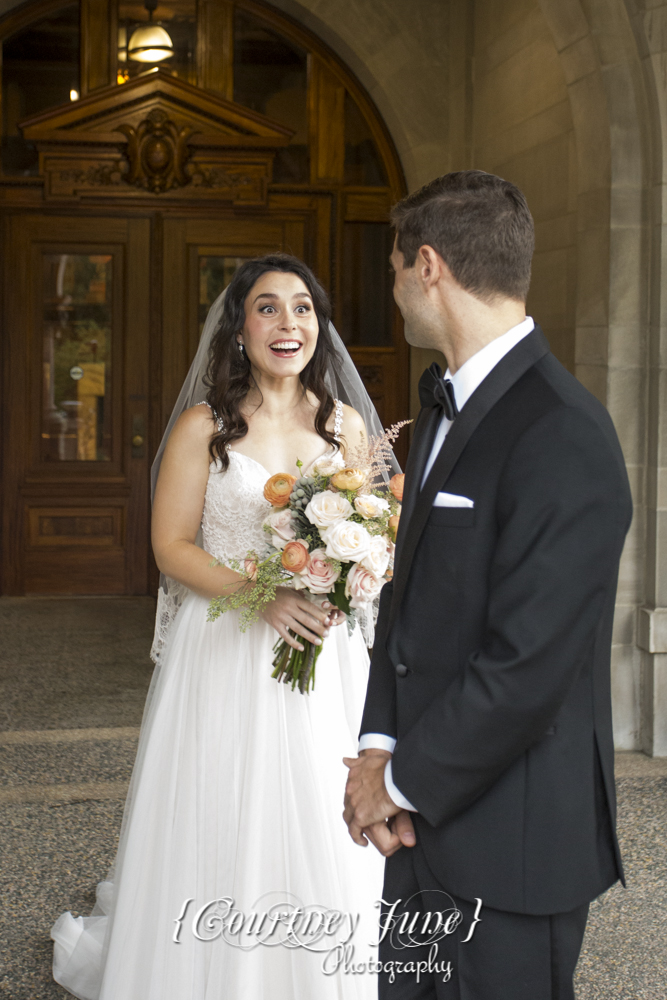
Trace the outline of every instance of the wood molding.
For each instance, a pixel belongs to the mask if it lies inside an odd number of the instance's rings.
[[[234,4],[228,0],[198,0],[197,17],[197,69],[199,86],[216,93],[228,100],[233,101],[234,17]]]
[[[316,55],[310,55],[309,60],[308,105],[308,114],[310,149],[311,183],[341,184],[344,180],[345,146],[345,88],[338,79]]]
[[[115,82],[116,62],[115,56],[117,44],[116,38],[112,36],[112,13],[115,13],[115,4],[104,0],[80,0],[81,36],[81,63],[80,84],[81,94],[86,95],[92,91],[109,85]]]

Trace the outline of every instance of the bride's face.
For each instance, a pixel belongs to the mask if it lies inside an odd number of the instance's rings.
[[[316,347],[319,327],[313,303],[307,287],[295,273],[267,272],[259,278],[246,298],[244,305],[246,318],[243,331],[237,335],[237,340],[242,343],[253,368],[270,377],[279,378],[298,376],[312,358]]]

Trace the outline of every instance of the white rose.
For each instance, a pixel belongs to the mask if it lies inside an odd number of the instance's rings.
[[[350,599],[350,607],[355,608],[362,608],[378,596],[382,588],[384,581],[380,581],[361,564],[356,564],[351,568],[346,581],[345,595]]]
[[[339,449],[334,452],[325,454],[314,462],[311,467],[312,474],[328,477],[339,471],[345,467],[345,461]]]
[[[329,529],[326,533],[326,555],[337,560],[358,562],[365,558],[370,552],[371,537],[363,526],[355,522],[349,521],[341,521]]]
[[[353,513],[353,508],[347,499],[340,494],[329,491],[324,491],[314,495],[305,509],[305,514],[309,521],[320,529],[326,529],[344,521]]]
[[[296,534],[293,526],[291,510],[287,509],[272,511],[263,523],[271,531],[272,539],[272,544],[277,550],[282,550],[287,542],[293,540]]]
[[[389,502],[384,498],[371,494],[362,494],[355,497],[354,504],[356,510],[363,518],[368,519],[377,517],[390,509]]]
[[[361,565],[369,571],[376,579],[380,580],[384,575],[389,565],[390,553],[386,539],[379,535],[370,537],[370,553],[361,561]]]

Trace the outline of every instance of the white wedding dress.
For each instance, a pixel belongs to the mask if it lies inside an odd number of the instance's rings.
[[[276,632],[262,620],[241,634],[237,612],[227,612],[212,624],[206,621],[208,600],[189,591],[175,620],[145,711],[114,870],[98,887],[97,904],[89,918],[63,913],[53,926],[55,979],[75,996],[87,1000],[373,1000],[378,995],[375,973],[336,966],[341,951],[327,952],[349,937],[355,967],[375,960],[384,860],[371,844],[363,850],[351,840],[341,815],[347,770],[342,756],[355,756],[368,672],[368,654],[358,625],[350,636],[345,624],[332,628],[318,660],[315,689],[305,696],[270,677]],[[228,471],[211,463],[202,522],[204,549],[224,563],[266,546],[262,523],[270,508],[262,493],[269,473],[253,459],[231,450]],[[350,939],[347,919],[339,921],[337,933],[309,936],[319,922],[259,921],[259,914],[286,911],[285,903],[319,912],[338,911],[361,919]],[[194,927],[195,914],[217,899],[219,903]],[[231,906],[246,916],[229,920]],[[329,932],[338,920],[330,916]]]

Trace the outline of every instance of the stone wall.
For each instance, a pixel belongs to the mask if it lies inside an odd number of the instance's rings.
[[[444,170],[477,167],[505,175],[524,189],[536,220],[537,246],[529,308],[545,329],[556,354],[608,407],[620,434],[637,510],[622,562],[613,649],[613,694],[617,747],[667,753],[667,655],[655,651],[667,642],[663,620],[652,608],[666,606],[654,553],[667,547],[663,517],[665,477],[660,470],[660,400],[664,395],[664,351],[656,334],[649,345],[649,325],[660,329],[661,223],[662,181],[650,180],[656,169],[655,137],[662,135],[663,107],[655,95],[666,75],[661,60],[667,37],[662,3],[646,0],[635,10],[635,0],[478,0],[404,4],[371,0],[274,0],[275,4],[307,24],[331,45],[367,86],[394,137],[411,190]],[[412,351],[413,407],[417,376],[434,354]],[[434,46],[422,44],[426,34],[437,40],[438,57],[432,64],[422,55]],[[663,743],[654,739],[654,726],[664,727]],[[413,92],[407,93],[404,83],[415,77]],[[644,706],[640,736],[640,700]]]
[[[528,310],[542,326],[558,359],[574,372],[575,354],[576,261],[576,155],[573,123],[563,71],[551,34],[536,0],[477,0],[474,6],[473,146],[472,159],[474,167],[495,173],[517,184],[526,195],[536,226],[536,248]]]

